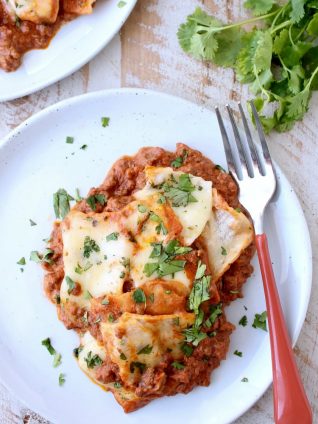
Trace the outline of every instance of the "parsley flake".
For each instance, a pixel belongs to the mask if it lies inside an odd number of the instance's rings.
[[[110,118],[108,117],[102,117],[101,120],[102,127],[106,127],[109,126]]]
[[[66,380],[65,379],[65,375],[64,373],[60,373],[59,376],[59,381],[58,379],[59,383],[59,386],[63,386]]]
[[[252,327],[261,329],[265,331],[267,331],[267,325],[266,321],[267,317],[267,313],[265,310],[263,313],[259,314],[255,314],[254,323],[253,321]]]
[[[114,241],[118,240],[119,234],[118,232],[113,232],[106,236],[106,241]]]
[[[246,326],[248,322],[247,317],[245,314],[239,321],[239,325],[242,325],[244,327]]]
[[[145,346],[137,352],[138,355],[143,354],[150,354],[152,351],[153,347],[148,344],[148,345]]]
[[[146,303],[146,296],[144,292],[141,288],[139,288],[135,290],[132,295],[133,299],[135,302],[136,303]]]
[[[243,353],[237,350],[235,350],[234,353],[236,356],[242,357],[243,355]]]

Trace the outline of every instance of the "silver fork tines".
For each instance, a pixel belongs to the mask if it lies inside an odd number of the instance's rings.
[[[269,151],[261,123],[254,104],[250,102],[252,112],[261,145],[262,155],[262,159],[255,144],[245,115],[242,107],[240,103],[238,105],[244,128],[246,140],[243,140],[234,118],[233,112],[229,105],[226,105],[232,127],[236,148],[231,143],[220,112],[217,106],[215,109],[222,137],[227,162],[229,171],[232,175],[238,184],[240,189],[239,197],[240,201],[249,211],[254,220],[255,226],[258,226],[257,230],[262,230],[262,219],[263,211],[275,192],[276,184],[276,179]],[[235,161],[235,157],[239,157],[239,161]],[[235,149],[239,155],[235,155]]]

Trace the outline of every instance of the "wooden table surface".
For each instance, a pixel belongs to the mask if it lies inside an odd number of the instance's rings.
[[[176,1],[166,0],[139,0],[136,7],[120,33],[95,59],[71,76],[35,94],[13,101],[0,104],[0,137],[5,136],[8,132],[34,113],[60,100],[86,92],[119,87],[142,87],[167,92],[187,99],[210,108],[217,104],[232,103],[249,98],[248,91],[236,81],[232,70],[218,68],[198,62],[186,56],[179,48],[176,36],[178,25],[200,4],[223,20],[241,19],[244,15],[243,0],[205,0],[201,1],[189,0]],[[318,192],[317,188],[318,174],[318,121],[317,117],[318,105],[318,95],[314,95],[308,112],[303,122],[299,123],[292,131],[286,134],[273,134],[268,138],[272,155],[285,173],[298,195],[304,210],[312,238],[313,254],[313,288],[308,313],[295,350],[297,362],[314,414],[314,423],[318,423],[318,291],[316,279],[318,274]],[[0,424],[38,424],[47,422],[21,403],[0,384]],[[265,424],[273,422],[272,403],[272,389],[269,389],[257,404],[235,423],[240,424]]]

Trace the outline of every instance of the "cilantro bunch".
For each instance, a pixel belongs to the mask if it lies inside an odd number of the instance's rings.
[[[252,11],[254,17],[241,22],[226,24],[198,8],[187,18],[187,22],[180,26],[178,32],[179,43],[183,50],[198,59],[204,59],[220,66],[234,68],[238,81],[249,84],[250,91],[256,96],[255,104],[261,116],[261,121],[266,132],[274,129],[280,132],[290,130],[296,121],[302,119],[308,108],[312,90],[318,90],[318,0],[289,0],[286,4],[280,5],[274,0],[246,0],[244,6]],[[250,24],[256,24],[252,29]],[[245,27],[249,23],[249,30]]]

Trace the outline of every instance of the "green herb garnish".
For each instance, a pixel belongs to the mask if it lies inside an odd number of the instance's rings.
[[[26,263],[26,261],[24,257],[23,257],[16,263],[19,265],[25,265]]]
[[[66,190],[64,189],[60,189],[55,193],[53,195],[53,205],[56,218],[59,218],[64,219],[70,210],[70,201],[74,200],[74,198],[68,194]]]
[[[109,126],[110,118],[108,117],[102,117],[101,120],[102,126],[105,127]]]
[[[234,353],[236,356],[242,357],[243,355],[243,353],[237,350],[235,350]]]
[[[60,373],[59,376],[59,380],[58,380],[59,382],[59,386],[63,386],[65,382],[65,375],[64,373]]]
[[[146,296],[144,292],[141,288],[139,288],[135,290],[132,295],[133,299],[135,302],[136,303],[146,303]]]
[[[239,325],[242,325],[244,327],[246,326],[248,322],[247,317],[245,314],[239,321]]]
[[[172,366],[177,369],[180,370],[185,368],[185,365],[179,362],[175,361],[171,363]]]
[[[267,313],[265,310],[263,313],[259,314],[255,314],[254,323],[253,321],[252,327],[257,328],[259,328],[265,331],[267,331],[267,326],[266,321],[267,317]]]
[[[136,361],[130,363],[130,372],[133,373],[134,373],[135,369],[137,369],[141,372],[139,373],[143,373],[146,368],[146,364]]]
[[[86,200],[86,202],[94,212],[96,209],[96,204],[98,203],[102,205],[103,206],[106,204],[107,200],[105,195],[103,194],[95,194],[97,195],[93,195],[89,196]]]
[[[88,236],[86,236],[84,240],[84,244],[83,255],[85,258],[89,258],[92,253],[95,252],[100,252],[100,248],[95,241]]]
[[[284,3],[274,0],[247,0],[244,4],[256,17],[239,22],[226,24],[198,8],[187,18],[187,22],[180,26],[178,32],[179,43],[183,50],[196,58],[210,61],[220,66],[234,68],[237,81],[249,84],[250,91],[256,96],[254,102],[256,107],[261,114],[260,118],[266,132],[274,129],[280,132],[290,130],[297,120],[301,120],[308,109],[312,91],[318,89],[318,25],[317,2],[305,0],[290,0]],[[261,23],[258,27],[253,26],[254,23]]]
[[[75,287],[76,285],[76,283],[68,276],[65,277],[65,278],[68,288],[68,294],[72,294],[71,293]]]
[[[119,234],[118,232],[113,232],[106,236],[106,241],[114,241],[118,240]]]
[[[152,351],[153,347],[148,344],[148,345],[145,346],[137,352],[138,356],[140,354],[150,354]]]
[[[66,138],[66,143],[69,144],[73,144],[74,142],[74,137],[68,136]]]
[[[92,368],[90,369],[97,367],[95,366],[100,366],[103,362],[99,355],[95,354],[94,356],[92,352],[93,351],[89,351],[87,357],[85,358],[84,359],[87,365],[87,368]]]

